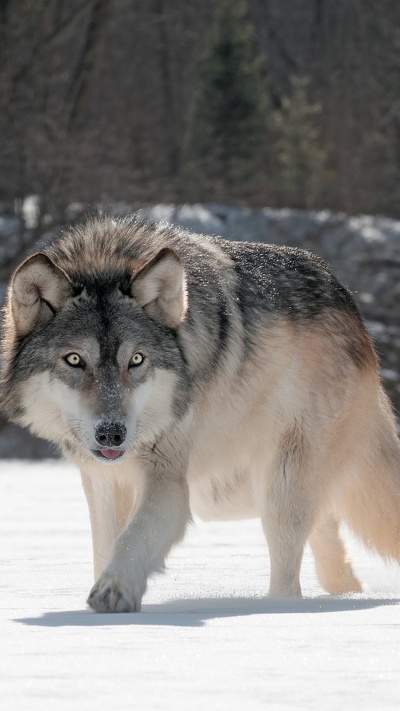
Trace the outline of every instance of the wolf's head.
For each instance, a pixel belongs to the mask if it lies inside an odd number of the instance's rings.
[[[132,273],[109,269],[101,273],[90,274],[81,269],[79,283],[45,254],[39,253],[27,259],[17,270],[11,282],[7,311],[8,324],[5,341],[4,407],[11,420],[30,428],[32,432],[58,444],[68,453],[79,458],[97,458],[104,461],[116,461],[140,445],[154,443],[160,433],[170,426],[184,409],[186,380],[184,359],[178,336],[187,308],[185,274],[178,256],[171,249],[162,249],[157,255]]]

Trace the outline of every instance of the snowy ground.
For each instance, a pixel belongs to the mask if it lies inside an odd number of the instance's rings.
[[[303,709],[331,710],[398,709],[400,705],[400,567],[386,565],[350,541],[351,555],[367,589],[364,595],[336,599],[323,594],[317,584],[310,555],[306,550],[302,578],[305,599],[297,602],[268,600],[264,596],[268,579],[268,556],[258,521],[223,524],[197,523],[171,557],[167,574],[153,579],[141,614],[97,615],[85,608],[85,597],[91,586],[91,546],[86,506],[77,473],[65,464],[49,463],[30,464],[4,461],[0,463],[1,510],[0,577],[0,699],[2,709],[39,711],[110,709],[114,711],[158,709],[166,710]]]

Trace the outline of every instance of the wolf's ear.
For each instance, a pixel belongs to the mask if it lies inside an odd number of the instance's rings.
[[[38,253],[25,260],[15,272],[11,285],[11,309],[17,335],[24,336],[33,331],[36,326],[45,324],[52,319],[58,310],[73,294],[72,285],[66,274],[51,261],[45,254]]]
[[[151,318],[172,328],[176,328],[184,318],[187,307],[186,278],[182,264],[175,252],[165,247],[155,257],[145,264],[135,276],[131,285],[131,292],[133,296]]]

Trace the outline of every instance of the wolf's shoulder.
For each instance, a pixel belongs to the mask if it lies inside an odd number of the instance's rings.
[[[338,308],[350,311],[359,316],[357,307],[350,293],[337,279],[326,262],[321,258],[305,249],[271,244],[218,240],[219,248],[230,257],[237,280],[242,302],[250,306],[255,304],[270,310],[287,312],[293,317],[313,317],[326,308]]]

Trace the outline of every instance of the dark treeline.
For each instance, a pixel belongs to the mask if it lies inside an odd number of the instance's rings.
[[[43,213],[63,209],[72,202],[172,202],[218,200],[243,204],[335,209],[350,212],[379,212],[400,217],[400,0],[229,0],[0,0],[0,201],[4,206],[33,193],[41,197]]]

